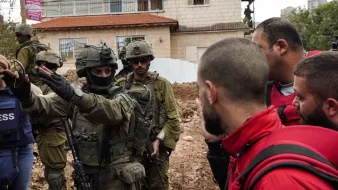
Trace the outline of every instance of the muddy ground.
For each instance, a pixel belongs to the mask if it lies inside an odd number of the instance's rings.
[[[175,190],[191,190],[195,189],[212,190],[218,189],[213,180],[209,165],[206,159],[206,154],[207,148],[199,129],[199,123],[200,121],[196,111],[195,99],[198,94],[196,83],[184,83],[182,84],[173,84],[174,91],[179,107],[181,119],[181,136],[175,151],[171,154],[169,174],[170,185],[170,189]],[[30,190],[42,190],[49,189],[44,179],[43,170],[43,166],[39,159],[35,157],[34,162],[32,178],[30,186]],[[68,189],[74,189],[73,182],[70,175],[71,175],[72,169],[70,164],[72,159],[70,152],[68,155],[68,162],[65,172],[66,170],[67,185]]]

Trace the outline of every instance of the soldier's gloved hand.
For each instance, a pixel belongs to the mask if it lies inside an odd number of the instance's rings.
[[[28,75],[22,76],[24,75],[17,73],[19,72],[13,72],[9,70],[5,70],[2,72],[3,78],[2,78],[5,82],[7,87],[9,87],[13,93],[18,99],[19,101],[24,102],[25,102],[30,99],[31,95],[31,84],[29,81]]]
[[[41,80],[45,83],[59,96],[63,99],[68,102],[71,101],[71,100],[75,93],[73,88],[66,80],[66,79],[59,75],[55,73],[54,73],[45,67],[44,66],[38,68],[38,74],[41,78]]]

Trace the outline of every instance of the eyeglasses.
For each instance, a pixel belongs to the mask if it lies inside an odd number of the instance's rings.
[[[131,58],[130,63],[136,65],[140,63],[143,64],[147,63],[149,60],[149,58],[147,57],[143,57],[145,58],[132,59]]]

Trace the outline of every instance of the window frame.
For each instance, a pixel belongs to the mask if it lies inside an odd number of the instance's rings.
[[[42,13],[44,18],[66,16],[79,16],[96,15],[117,14],[133,13],[150,12],[164,12],[163,0],[120,0],[121,11],[113,11],[112,7],[112,3],[118,3],[119,0],[112,1],[100,0],[78,0],[82,3],[76,4],[79,2],[75,0],[64,1],[60,1],[48,0],[49,1],[44,1],[42,5],[43,13]],[[144,6],[139,7],[139,1],[148,1],[144,2]],[[130,1],[131,5],[134,5],[134,8],[126,6]],[[81,8],[77,8],[78,5],[81,4]],[[142,10],[146,8],[148,10]]]
[[[193,0],[193,5],[205,5],[205,0]],[[203,1],[199,3],[197,1]]]
[[[133,41],[133,38],[137,38],[135,39],[134,40],[134,41],[138,39],[144,38],[142,39],[145,40],[146,40],[146,36],[144,35],[132,35],[130,36],[116,36],[116,48],[117,56],[120,60],[119,53],[120,55],[120,47],[127,47],[127,45]],[[119,38],[131,38],[131,39],[129,43],[122,46],[118,45],[121,43],[126,43],[122,41],[120,43]]]
[[[209,6],[210,4],[210,0],[188,0],[188,5],[193,7],[196,6]],[[203,3],[202,4],[194,3],[197,1],[202,1]]]
[[[82,50],[76,50],[75,46],[76,46],[75,44],[77,39],[80,39],[85,41],[84,45],[87,44],[88,44],[88,38],[86,37],[80,37],[76,38],[60,38],[59,41],[59,54],[63,62],[67,63],[67,61],[68,53],[71,52],[72,54],[72,55],[71,59],[75,59],[77,54],[78,53]],[[61,43],[62,41],[66,41],[67,40],[72,41],[73,45],[73,47],[69,49],[73,49],[70,51],[64,51],[62,47],[61,48]],[[62,56],[65,55],[62,53],[66,53],[67,54],[66,56]],[[81,43],[83,42],[79,42],[77,43]]]

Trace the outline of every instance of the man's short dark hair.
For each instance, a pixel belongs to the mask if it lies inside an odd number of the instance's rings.
[[[309,57],[305,59],[297,65],[296,69],[293,74],[298,77],[304,77],[306,80],[306,87],[308,91],[321,101],[325,100],[328,98],[333,98],[338,100],[338,52],[324,52],[319,54]]]
[[[284,39],[292,50],[296,50],[303,49],[303,46],[301,38],[295,27],[288,21],[284,19],[278,17],[275,17],[268,19],[259,24],[256,28],[256,30],[263,30],[264,35],[266,38],[270,48],[271,49],[276,42],[280,39]]]
[[[199,74],[202,80],[208,80],[224,88],[224,90],[227,97],[234,101],[253,101],[261,103],[264,103],[265,99],[266,84],[268,79],[268,66],[266,58],[258,46],[248,40],[240,38],[229,38],[220,41],[214,44],[207,49],[201,58],[198,69]]]

